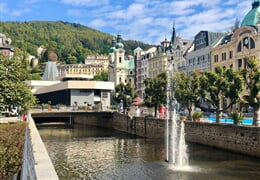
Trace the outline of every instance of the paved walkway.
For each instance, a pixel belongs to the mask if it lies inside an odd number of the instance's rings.
[[[18,117],[0,117],[0,123],[7,123],[20,121],[22,120],[18,119]]]

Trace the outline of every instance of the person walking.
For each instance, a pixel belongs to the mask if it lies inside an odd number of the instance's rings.
[[[44,111],[44,103],[42,103],[41,106],[42,111]]]

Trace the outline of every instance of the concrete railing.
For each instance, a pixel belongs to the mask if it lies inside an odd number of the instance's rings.
[[[32,118],[30,113],[28,113],[28,119],[27,117],[28,125],[28,129],[26,129],[24,155],[24,161],[23,163],[21,179],[24,180],[32,179],[43,180],[57,180],[59,179],[46,149],[38,131]]]
[[[35,162],[33,154],[31,139],[28,126],[27,128],[26,126],[25,135],[24,151],[23,156],[23,162],[21,175],[21,179],[24,180],[32,180],[36,179],[36,174],[34,166],[35,166]]]

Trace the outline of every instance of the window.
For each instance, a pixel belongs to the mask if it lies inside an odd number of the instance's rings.
[[[225,61],[226,59],[226,53],[222,53],[222,61]]]
[[[229,51],[229,59],[232,59],[233,55],[233,52],[231,51]]]
[[[250,40],[250,48],[253,49],[255,48],[255,43],[253,39],[251,37]]]
[[[241,41],[240,41],[237,48],[237,52],[241,52],[241,48],[242,44],[241,46]]]
[[[242,66],[242,59],[239,59],[238,62],[238,68],[241,68]]]
[[[123,62],[122,61],[122,57],[119,57],[119,63]]]
[[[214,61],[215,63],[218,62],[218,55],[214,55]]]

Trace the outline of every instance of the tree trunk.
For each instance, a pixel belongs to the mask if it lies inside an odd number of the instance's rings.
[[[154,117],[157,117],[157,108],[158,110],[157,105],[155,105],[154,108],[155,114],[154,112]]]
[[[188,119],[192,121],[193,121],[192,114],[193,113],[192,109],[188,108],[188,114],[189,112]]]
[[[219,101],[218,104],[216,111],[216,123],[220,123],[220,122],[222,115],[222,110],[223,112],[221,101]]]
[[[260,123],[260,108],[259,107],[255,107],[253,108],[254,112],[253,119],[253,124],[251,125],[255,126],[258,126],[258,123]]]

